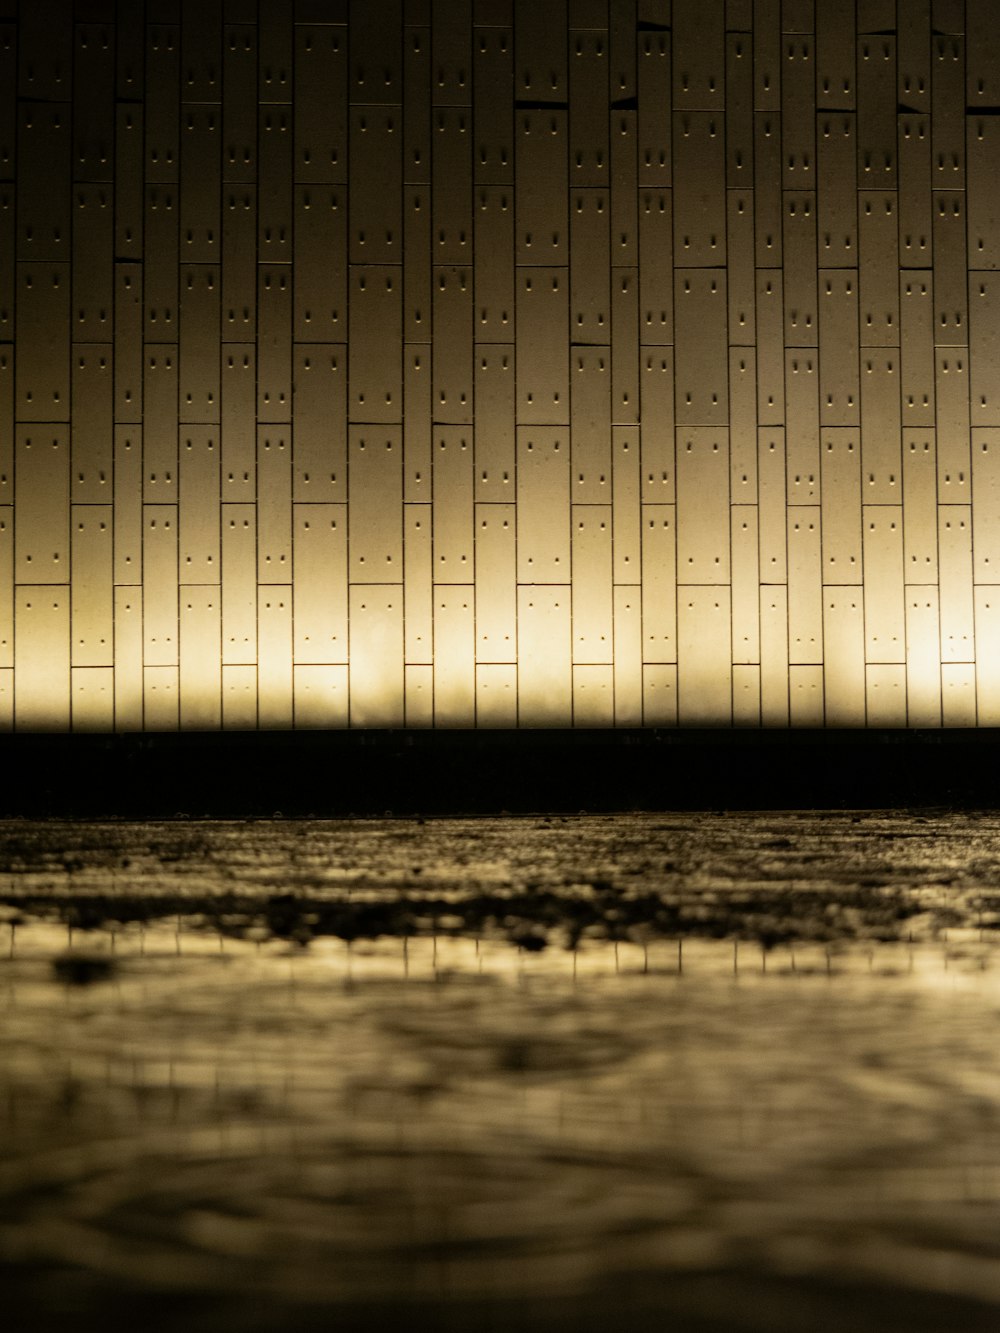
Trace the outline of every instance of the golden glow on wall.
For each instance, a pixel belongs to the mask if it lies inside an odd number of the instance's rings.
[[[24,0],[0,29],[0,727],[30,730],[389,726],[1000,725],[1000,33],[992,0],[255,0]]]

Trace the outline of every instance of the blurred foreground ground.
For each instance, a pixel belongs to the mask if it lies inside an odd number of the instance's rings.
[[[281,1329],[562,1330],[997,1329],[1000,1309],[1000,816],[834,813],[524,819],[0,824],[0,1284],[10,1333],[129,1328],[257,1333]]]

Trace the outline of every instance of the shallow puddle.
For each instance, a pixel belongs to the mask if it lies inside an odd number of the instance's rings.
[[[853,816],[841,814],[409,822],[0,826],[0,1247],[8,1327],[171,1330],[372,1329],[994,1329],[1000,1318],[1000,967],[994,918],[1000,821],[976,816]]]

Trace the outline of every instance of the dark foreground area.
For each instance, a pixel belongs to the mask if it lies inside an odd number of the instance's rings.
[[[196,817],[380,815],[385,813],[430,815],[643,810],[988,807],[1000,800],[1000,731],[981,729],[924,731],[832,730],[379,731],[98,734],[10,734],[0,737],[0,816],[149,818],[185,814]]]
[[[16,1332],[276,1333],[280,1330],[579,1333],[601,1330],[893,1331],[995,1330],[1000,1311],[1000,815],[829,811],[524,818],[0,823],[0,1261],[4,1327]]]

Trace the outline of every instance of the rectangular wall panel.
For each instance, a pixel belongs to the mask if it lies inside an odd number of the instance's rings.
[[[482,504],[476,506],[475,524],[476,562],[475,566],[476,628],[476,656],[479,663],[517,663],[517,585],[516,506],[512,504]]]
[[[14,452],[15,548],[15,578],[18,583],[40,583],[63,584],[70,582],[69,441],[65,427],[33,425],[18,429]]]
[[[254,505],[228,504],[223,506],[221,524],[222,566],[222,660],[224,665],[249,665],[257,661],[257,550],[256,511]]]
[[[827,726],[864,727],[866,719],[866,681],[864,651],[864,610],[861,589],[850,587],[826,587],[824,591],[824,683],[825,715]]]
[[[44,584],[23,584],[16,589],[14,628],[14,668],[15,676],[14,717],[15,729],[19,731],[64,731],[69,729],[71,719],[70,638],[70,598],[68,589]]]
[[[644,722],[645,685],[642,664],[642,622],[641,587],[622,585],[614,587],[614,660],[615,682],[615,721],[617,726],[638,726]]]
[[[292,564],[292,497],[290,428],[283,426],[259,426],[257,434],[257,459],[258,503],[256,508],[257,526],[257,581],[261,584],[285,584],[290,579]]]
[[[346,665],[298,665],[294,666],[294,725],[296,729],[341,729],[348,725],[348,669]],[[241,668],[228,668],[235,671]]]
[[[495,728],[511,728],[517,726],[517,667],[513,665],[481,664],[476,667],[476,727]]]
[[[68,421],[70,408],[70,296],[69,265],[27,261],[17,265],[17,276],[15,329],[18,348],[15,377],[16,408],[19,419],[25,421]]]
[[[731,721],[732,688],[730,596],[728,587],[687,587],[678,591],[678,714],[681,725],[696,725]]]
[[[295,24],[294,147],[295,180],[313,183],[331,183],[345,180],[347,164],[347,67],[348,51],[347,32],[341,25]],[[228,63],[225,70],[224,88],[228,89],[231,76]],[[249,41],[255,34],[252,28],[242,40]]]
[[[189,585],[180,588],[179,647],[179,721],[182,729],[217,730],[221,726],[222,708],[221,668],[221,588],[217,586]]]
[[[143,726],[143,638],[142,589],[138,587],[115,587],[114,598],[115,671],[114,682],[114,726],[116,731],[140,731]]]
[[[7,671],[13,669],[14,637],[13,537],[14,533],[13,512],[12,506],[2,506],[0,510],[0,669]]]
[[[295,246],[292,254],[293,308],[293,330],[295,338],[302,341],[319,342],[339,340],[347,336],[348,323],[347,302],[346,218],[345,195],[342,188],[322,185],[295,185],[294,223]]]
[[[675,281],[675,325],[684,332],[675,346],[676,418],[679,425],[722,425],[728,418],[727,298],[724,276],[715,270],[686,269],[678,272]]]
[[[107,732],[114,729],[114,672],[112,667],[73,667],[71,674],[71,725],[74,732]]]
[[[256,729],[258,722],[257,693],[257,667],[249,665],[222,665],[223,693],[223,728],[233,730],[243,730]]]
[[[938,590],[936,586],[917,585],[906,587],[907,705],[907,723],[915,727],[940,727],[942,718],[942,692],[940,628]]]
[[[178,668],[174,666],[146,666],[143,671],[143,729],[154,732],[163,731],[177,731],[179,726],[179,689]]]
[[[74,667],[112,667],[114,663],[112,556],[113,534],[113,511],[111,505],[73,505],[71,520],[71,563],[72,567],[71,622],[72,635],[71,658]]]
[[[814,665],[800,665],[789,667],[789,708],[790,724],[795,727],[819,728],[824,725],[825,712],[822,667]]]
[[[708,427],[688,428],[679,427],[677,431],[677,561],[678,581],[687,584],[727,584],[730,577],[729,541],[728,444],[726,433]]]
[[[612,506],[582,504],[571,507],[571,520],[573,660],[575,664],[611,664],[613,653],[613,595]]]
[[[597,665],[579,665],[573,667],[573,726],[585,728],[597,728],[614,726],[614,678],[613,667]]]
[[[977,720],[980,726],[996,726],[1000,720],[1000,599],[997,585],[987,584],[975,588],[975,629],[977,650],[976,675]]]
[[[529,727],[565,727],[572,723],[571,595],[569,585],[551,585],[544,586],[523,586],[518,588],[518,653],[519,725]]]
[[[967,506],[941,504],[938,511],[939,573],[942,663],[969,663],[974,661],[974,603],[972,579],[972,529],[971,512]]]
[[[401,420],[402,404],[402,284],[401,269],[384,266],[352,266],[348,285],[349,392],[348,407],[350,421],[360,422],[397,422]]]
[[[567,339],[569,324],[569,268],[520,267],[517,274],[516,289],[516,357],[519,371],[515,387],[518,419],[520,423],[556,424],[569,422],[569,361]]]
[[[905,660],[903,531],[902,514],[898,506],[864,506],[863,517],[864,589],[866,645],[866,660],[870,663],[899,663]]]
[[[340,504],[295,504],[293,512],[293,614],[295,663],[307,665],[346,663],[349,657],[347,611],[347,506]]]
[[[475,600],[472,586],[435,584],[433,602],[434,636],[433,696],[433,716],[435,725],[447,727],[472,727],[475,720]]]
[[[518,429],[517,503],[518,507],[517,562],[519,584],[569,583],[571,569],[569,497],[570,489],[570,454],[567,429],[523,426]]]
[[[401,584],[403,576],[402,547],[402,463],[399,432],[384,427],[351,427],[348,456],[349,574],[350,582]]]
[[[822,632],[821,511],[818,506],[803,506],[790,509],[788,520],[788,587],[789,663],[799,665],[821,665],[823,658]]]
[[[293,498],[303,502],[327,502],[347,500],[347,421],[346,412],[347,390],[347,358],[343,344],[306,343],[296,345],[293,354],[293,407],[292,424]]]
[[[373,726],[401,726],[404,720],[403,602],[402,587],[370,584],[351,584],[349,607],[351,631],[350,685],[350,720],[352,725]]]
[[[291,727],[293,719],[293,674],[292,587],[286,584],[270,584],[260,588],[258,596],[258,642],[257,665],[258,699],[258,723],[261,728],[285,730]]]
[[[760,590],[760,643],[759,704],[761,724],[768,727],[789,725],[788,587],[784,583],[763,585]]]

